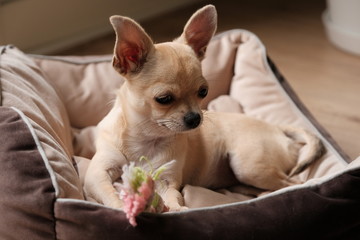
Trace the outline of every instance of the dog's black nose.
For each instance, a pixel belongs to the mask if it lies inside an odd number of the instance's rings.
[[[200,125],[201,119],[201,115],[198,113],[192,112],[188,112],[184,117],[184,122],[187,128],[193,129]]]

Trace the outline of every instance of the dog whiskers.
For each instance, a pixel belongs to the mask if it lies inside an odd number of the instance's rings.
[[[207,123],[209,123],[213,124],[213,119],[210,117],[208,117],[208,111],[203,111],[203,122],[206,118]]]
[[[172,131],[179,132],[177,131],[182,131],[183,129],[183,125],[176,121],[169,119],[159,119],[161,120],[157,120],[158,127],[159,126],[165,127]]]
[[[151,136],[152,138],[157,136],[162,137],[169,134],[169,130],[171,131],[175,131],[171,128],[169,128],[169,123],[165,123],[165,119],[162,123],[159,123],[159,121],[154,121],[150,119],[146,119],[136,124],[133,128],[135,130],[134,134],[137,136],[139,133],[144,136]]]

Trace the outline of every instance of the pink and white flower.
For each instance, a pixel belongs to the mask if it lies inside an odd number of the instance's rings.
[[[167,167],[175,162],[175,160],[169,162],[163,165],[154,171],[153,170],[150,162],[144,157],[139,160],[146,160],[152,170],[148,171],[144,170],[142,167],[136,166],[134,162],[132,162],[128,165],[124,165],[122,169],[123,173],[121,177],[122,179],[122,183],[114,183],[114,186],[119,193],[119,197],[123,200],[124,205],[123,210],[126,214],[126,216],[133,227],[137,226],[136,220],[136,216],[143,212],[162,212],[167,211],[166,205],[165,207],[160,197],[155,190],[156,181],[159,181],[161,173],[166,170]]]

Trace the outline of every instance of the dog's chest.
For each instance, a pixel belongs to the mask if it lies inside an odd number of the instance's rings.
[[[146,157],[148,160],[152,161],[162,156],[167,155],[166,152],[168,152],[169,146],[169,142],[159,138],[160,139],[145,140],[141,140],[131,141],[133,140],[125,141],[123,142],[122,151],[129,161],[135,161],[139,160],[142,156]]]

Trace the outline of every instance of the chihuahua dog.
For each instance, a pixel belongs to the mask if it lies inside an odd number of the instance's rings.
[[[86,173],[84,187],[87,197],[110,207],[121,208],[123,204],[112,185],[122,174],[122,166],[130,161],[136,161],[142,156],[146,156],[155,168],[172,160],[176,160],[163,176],[164,189],[160,194],[166,206],[172,211],[178,211],[186,208],[180,191],[182,186],[189,184],[211,188],[219,188],[233,185],[239,182],[269,191],[301,183],[289,177],[298,174],[322,155],[324,148],[320,140],[314,135],[302,129],[270,125],[262,121],[250,118],[242,114],[207,112],[201,110],[200,104],[208,92],[208,84],[202,74],[201,61],[204,57],[207,45],[217,29],[217,14],[214,6],[208,5],[197,11],[188,21],[181,36],[172,42],[155,44],[138,23],[129,18],[120,16],[111,16],[110,21],[116,33],[116,40],[112,65],[126,80],[119,90],[113,108],[103,120],[99,123],[95,154]],[[300,147],[306,148],[305,157],[299,158]]]

